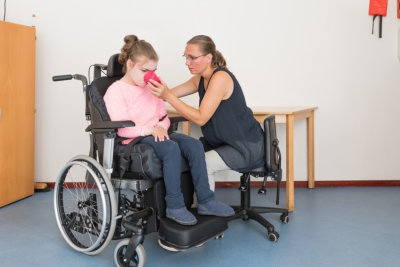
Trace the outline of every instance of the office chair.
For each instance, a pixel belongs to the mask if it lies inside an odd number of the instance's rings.
[[[275,116],[271,115],[264,119],[264,131],[265,153],[265,165],[242,174],[240,178],[240,185],[239,189],[241,193],[241,202],[240,206],[233,206],[236,214],[228,219],[232,220],[240,218],[245,221],[252,219],[258,222],[268,230],[268,240],[275,242],[279,239],[279,233],[275,231],[274,226],[266,219],[259,214],[262,213],[282,213],[279,220],[284,223],[289,223],[288,210],[283,208],[269,207],[259,207],[251,206],[251,191],[250,193],[251,183],[250,176],[259,177],[265,177],[262,186],[257,193],[262,194],[266,194],[266,186],[267,178],[270,177],[277,182],[276,206],[279,202],[280,184],[282,176],[281,163],[281,156],[278,144],[280,143],[276,137]]]

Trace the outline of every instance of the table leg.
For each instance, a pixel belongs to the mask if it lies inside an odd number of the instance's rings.
[[[294,115],[287,115],[286,118],[286,173],[286,198],[287,208],[289,212],[294,211],[294,150],[293,146],[294,142]]]
[[[307,141],[308,145],[307,150],[308,172],[308,188],[313,188],[315,187],[314,168],[315,168],[314,163],[314,111],[311,111],[311,115],[307,120]]]
[[[183,122],[182,123],[182,130],[183,134],[185,134],[189,136],[190,136],[191,132],[190,126],[190,122],[189,121],[185,121]]]

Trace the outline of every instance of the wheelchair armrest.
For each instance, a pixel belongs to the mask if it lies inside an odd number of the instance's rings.
[[[119,128],[122,128],[135,126],[135,123],[132,121],[101,121],[103,122],[98,122],[90,124],[85,130],[86,132],[91,131],[104,131],[115,130]]]

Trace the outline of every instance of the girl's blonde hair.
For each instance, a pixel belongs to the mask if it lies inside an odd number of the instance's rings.
[[[158,61],[158,56],[151,44],[143,40],[139,40],[136,35],[128,35],[123,38],[125,43],[121,50],[121,52],[118,58],[119,63],[123,65],[123,72],[126,73],[126,63],[129,58],[135,63],[137,62],[139,57],[144,56],[148,59]]]

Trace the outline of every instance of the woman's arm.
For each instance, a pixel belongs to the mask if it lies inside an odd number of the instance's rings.
[[[213,76],[210,82],[204,97],[198,109],[186,104],[182,101],[166,87],[165,83],[160,84],[156,84],[158,87],[151,85],[149,86],[154,94],[168,102],[179,113],[187,119],[200,126],[204,125],[211,117],[214,113],[223,99],[227,99],[232,94],[233,90],[233,82],[231,78],[228,73],[221,71],[217,71]]]
[[[200,78],[200,76],[194,76],[184,83],[177,86],[171,89],[172,94],[179,98],[185,96],[190,95],[197,92],[197,89]]]

